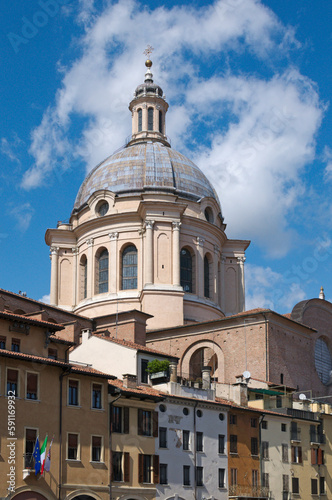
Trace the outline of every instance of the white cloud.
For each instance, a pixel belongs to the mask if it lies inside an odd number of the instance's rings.
[[[324,173],[324,177],[325,181],[330,182],[332,181],[332,149],[327,146],[324,148],[323,159],[326,164],[325,170]]]
[[[45,294],[47,295],[44,295],[39,299],[38,300],[43,303],[48,304],[50,304],[50,294]]]
[[[14,134],[13,138],[10,142],[7,138],[3,137],[1,139],[0,147],[0,151],[12,161],[17,163],[19,164],[21,163],[18,155],[17,150],[22,143],[21,139],[15,134]]]
[[[250,264],[246,264],[246,311],[258,307],[267,308],[274,310],[285,310],[290,312],[296,303],[306,298],[306,294],[301,284],[297,282],[296,276],[294,276],[294,282],[289,282],[289,277],[276,272],[269,267],[264,267]]]
[[[23,232],[25,232],[28,228],[30,224],[32,217],[34,213],[34,209],[31,207],[30,203],[24,203],[24,204],[14,206],[14,207],[10,208],[9,213],[11,215],[16,219],[18,229]]]
[[[62,85],[57,93],[54,104],[45,111],[41,124],[33,131],[30,152],[35,162],[23,177],[22,185],[26,190],[42,185],[52,172],[61,175],[76,162],[84,162],[88,171],[123,144],[130,131],[130,115],[127,108],[135,86],[142,81],[144,68],[142,51],[148,43],[156,47],[153,58],[155,79],[164,89],[171,104],[167,122],[167,133],[173,140],[173,147],[185,151],[189,143],[202,145],[213,135],[211,147],[202,147],[195,158],[202,170],[214,177],[214,184],[219,193],[231,236],[254,238],[273,256],[282,256],[290,249],[293,236],[287,225],[289,212],[304,191],[300,176],[302,167],[314,157],[314,138],[322,116],[317,93],[311,82],[294,69],[285,70],[269,79],[232,74],[230,70],[222,78],[217,64],[211,77],[203,81],[201,77],[205,63],[243,53],[265,62],[267,67],[297,45],[292,29],[283,27],[274,14],[257,0],[220,0],[211,5],[198,8],[186,6],[148,10],[133,0],[121,0],[115,4],[109,2],[103,12],[98,14],[91,0],[81,0],[77,18],[85,27],[85,34],[80,41],[82,54],[69,68],[60,68],[63,74]],[[85,120],[80,132],[73,127],[77,117]],[[231,121],[226,131],[221,124],[223,115]]]

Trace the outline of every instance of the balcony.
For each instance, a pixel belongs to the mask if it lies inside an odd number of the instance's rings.
[[[262,487],[258,486],[256,487],[250,486],[234,485],[229,487],[229,498],[242,499],[242,498],[254,500],[261,499],[268,499],[269,493],[269,489],[266,487]]]
[[[324,434],[321,434],[317,432],[310,432],[310,443],[313,444],[324,444],[326,443],[326,439]]]

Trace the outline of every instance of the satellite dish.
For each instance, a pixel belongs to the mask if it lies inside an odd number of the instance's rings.
[[[302,392],[299,396],[299,399],[303,401],[307,399],[306,395],[303,393]]]
[[[243,376],[245,379],[249,379],[251,376],[250,372],[246,370],[246,371],[243,372]]]

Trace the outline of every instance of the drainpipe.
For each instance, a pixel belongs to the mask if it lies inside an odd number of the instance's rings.
[[[197,463],[197,455],[196,436],[196,409],[199,403],[198,401],[197,401],[194,406],[194,418],[193,422],[194,432],[194,477],[194,500],[197,500],[197,469],[196,471]]]
[[[259,419],[259,438],[260,462],[260,479],[261,491],[263,487],[263,469],[262,450],[262,442],[261,435],[262,423],[265,417],[265,413],[264,415],[263,413]]]
[[[112,439],[111,420],[112,410],[111,410],[114,403],[120,399],[122,395],[122,393],[120,393],[118,397],[117,397],[109,403],[109,499],[112,500]]]
[[[67,367],[60,375],[59,377],[60,387],[60,392],[59,413],[59,478],[58,495],[58,499],[61,500],[62,476],[62,400],[63,392],[62,388],[63,386],[62,381],[63,383],[63,378],[71,372],[71,367]]]

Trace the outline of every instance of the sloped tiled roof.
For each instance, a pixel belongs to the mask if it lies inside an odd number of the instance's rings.
[[[117,339],[113,337],[105,336],[101,334],[93,333],[93,336],[124,346],[138,351],[150,353],[159,355],[160,356],[164,356],[168,358],[176,359],[180,359],[178,357],[170,355],[161,351],[138,344],[131,341],[126,340],[122,339]]]

